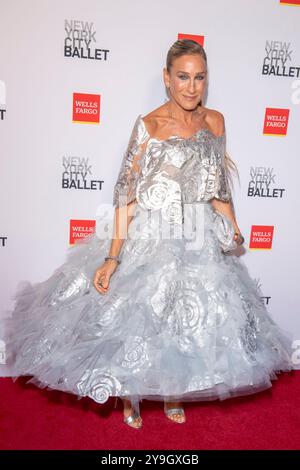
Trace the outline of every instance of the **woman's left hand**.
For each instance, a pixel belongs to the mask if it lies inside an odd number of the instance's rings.
[[[235,231],[234,240],[238,243],[236,244],[241,245],[243,244],[245,240],[243,236],[240,231],[241,230],[237,230]]]

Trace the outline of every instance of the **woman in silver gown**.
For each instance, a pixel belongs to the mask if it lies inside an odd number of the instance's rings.
[[[229,174],[229,158],[226,153],[224,119],[222,113],[202,107],[202,100],[207,82],[207,59],[203,47],[191,40],[178,40],[169,49],[163,75],[169,98],[167,102],[144,117],[137,115],[114,189],[113,199],[114,211],[112,237],[99,237],[96,232],[69,249],[66,262],[46,281],[33,285],[29,282],[20,283],[15,295],[16,305],[10,320],[10,333],[7,338],[8,362],[13,367],[15,380],[22,375],[32,376],[28,383],[89,397],[98,403],[104,403],[111,397],[121,397],[124,403],[124,422],[137,429],[142,426],[139,404],[144,399],[164,401],[164,414],[174,422],[185,423],[183,401],[224,399],[258,392],[272,386],[271,381],[277,378],[276,372],[292,370],[291,341],[272,319],[261,300],[261,295],[245,264],[232,250],[244,242],[234,214]],[[99,229],[104,231],[104,221],[100,221]]]

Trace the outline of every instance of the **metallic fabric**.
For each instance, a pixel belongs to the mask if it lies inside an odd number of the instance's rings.
[[[162,210],[162,215],[168,219],[169,215],[175,213],[175,218],[180,216],[179,206],[183,203],[191,203],[199,201],[206,201],[215,197],[222,200],[227,201],[231,198],[231,191],[229,185],[224,161],[225,155],[225,134],[217,137],[207,129],[201,129],[190,138],[185,139],[177,136],[173,136],[165,140],[161,140],[151,137],[148,133],[141,115],[139,115],[135,122],[126,152],[123,157],[118,177],[114,187],[113,203],[116,208],[126,203],[120,197],[127,197],[127,204],[136,198],[142,208],[152,210]]]
[[[105,403],[110,396],[129,397],[137,410],[142,399],[191,401],[221,399],[253,393],[271,387],[271,380],[276,379],[276,372],[293,369],[291,339],[273,320],[261,300],[262,296],[242,259],[233,253],[223,252],[232,247],[233,227],[228,220],[214,210],[210,202],[213,196],[227,201],[231,196],[224,165],[225,136],[217,137],[207,130],[201,130],[188,140],[175,136],[163,141],[149,137],[140,115],[135,124],[114,190],[114,205],[118,207],[120,194],[130,201],[138,200],[120,255],[121,263],[110,279],[110,290],[103,296],[93,286],[93,275],[109,251],[110,239],[99,239],[96,233],[69,250],[66,261],[46,280],[36,284],[26,281],[19,286],[15,295],[16,305],[10,320],[10,334],[7,338],[8,362],[14,369],[15,376],[31,375],[30,382],[40,387],[47,387],[89,397],[99,403]]]

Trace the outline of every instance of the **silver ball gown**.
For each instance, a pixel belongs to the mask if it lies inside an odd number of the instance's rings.
[[[110,291],[102,296],[93,286],[93,275],[109,251],[111,240],[102,236],[107,220],[99,220],[96,232],[68,249],[65,263],[57,268],[49,279],[39,283],[20,282],[15,294],[15,307],[8,321],[7,345],[8,363],[14,370],[13,380],[21,376],[30,376],[29,383],[74,394],[79,398],[87,396],[101,405],[111,397],[128,397],[138,411],[142,399],[185,401],[224,399],[236,396],[252,394],[271,387],[277,372],[293,370],[291,339],[272,319],[261,299],[262,295],[242,259],[235,254],[232,223],[215,210],[210,203],[213,198],[229,202],[232,196],[225,164],[225,134],[217,136],[207,129],[201,129],[189,138],[173,136],[163,141],[149,136],[141,114],[136,119],[114,188],[113,207],[135,201],[133,216],[120,255],[122,261],[110,280]]]

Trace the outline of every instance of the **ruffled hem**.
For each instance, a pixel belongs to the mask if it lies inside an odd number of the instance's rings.
[[[74,394],[80,397],[88,396],[98,403],[105,403],[109,397],[130,397],[137,407],[140,400],[147,399],[152,400],[195,401],[223,399],[256,393],[272,386],[271,381],[277,378],[276,372],[293,370],[291,340],[274,322],[261,301],[260,294],[244,263],[236,256],[222,254],[212,221],[208,216],[203,246],[196,250],[186,250],[186,239],[161,240],[148,238],[129,239],[124,243],[121,264],[111,279],[109,294],[101,295],[92,286],[93,274],[106,255],[110,240],[101,241],[95,234],[69,251],[67,261],[46,281],[32,285],[28,282],[20,284],[15,297],[17,301],[10,323],[10,334],[7,340],[8,359],[13,367],[14,377],[33,376],[28,382],[44,388],[55,389]],[[131,230],[135,233],[135,224],[131,222]],[[152,225],[144,229],[158,229]]]

